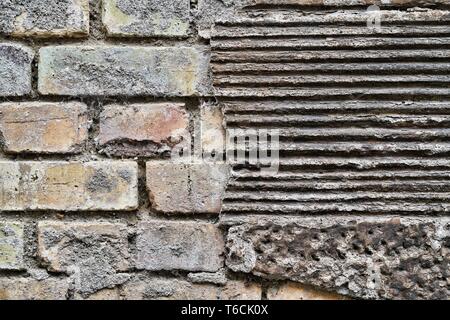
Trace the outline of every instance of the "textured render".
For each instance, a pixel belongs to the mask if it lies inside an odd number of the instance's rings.
[[[198,271],[205,271],[212,272],[217,271],[223,266],[223,239],[219,230],[215,225],[206,223],[178,222],[151,221],[141,223],[138,227],[136,243],[138,253],[136,261],[136,268],[148,270],[175,270]]]
[[[226,245],[228,250],[226,263],[233,271],[250,273],[272,279],[288,279],[353,296],[365,298],[412,299],[447,299],[450,292],[448,286],[450,255],[450,220],[446,218],[385,218],[355,217],[293,218],[282,216],[274,218],[260,216],[245,219],[231,218],[225,223],[230,225],[227,236]]]
[[[190,148],[189,129],[189,115],[186,111],[183,104],[135,104],[124,107],[119,105],[110,105],[106,106],[100,116],[100,129],[98,139],[98,143],[100,148],[100,152],[110,155],[121,156],[145,156],[154,157],[164,155],[168,156],[174,148]],[[129,123],[133,123],[132,127]]]
[[[31,63],[35,54],[29,47],[14,43],[0,43],[0,96],[8,97],[13,96],[19,96],[29,94],[31,91]]]
[[[0,270],[19,270],[23,269],[24,265],[23,261],[24,249],[24,228],[23,224],[19,223],[6,222],[0,221]]]
[[[450,105],[449,0],[178,0],[174,1],[110,0],[3,0],[0,9],[0,299],[66,299],[70,300],[189,299],[321,300],[362,299],[450,299],[449,144]],[[230,129],[238,129],[238,139],[246,132],[269,131],[271,145],[279,136],[278,171],[271,176],[260,170],[262,163],[224,161],[222,152]],[[239,151],[253,149],[251,141]]]
[[[81,152],[88,137],[88,130],[87,109],[86,105],[78,102],[66,103],[38,103],[8,103],[0,104],[0,135],[2,139],[3,148],[6,153],[41,153],[52,154],[57,153],[61,154]]]
[[[208,83],[208,66],[209,56],[205,49],[201,48],[180,47],[172,48],[167,47],[107,46],[58,46],[54,47],[45,47],[40,50],[38,86],[40,93],[44,95],[85,96],[115,96],[119,95],[128,96],[186,96],[208,94],[210,89]]]
[[[89,0],[2,0],[0,3],[0,11],[2,14],[0,22],[0,34],[3,34],[20,37],[30,36],[45,37],[63,36],[74,37],[87,35],[89,28]]]
[[[132,210],[137,208],[137,165],[132,162],[111,162],[107,161],[79,163],[73,162],[12,162],[2,161],[0,165],[0,211],[49,210],[81,211],[94,210]]]
[[[167,0],[163,1],[155,0],[146,1],[124,0],[103,0],[103,7],[102,20],[109,36],[122,36],[127,37],[132,36],[143,37],[150,36],[179,37],[186,36],[189,30],[190,22],[189,14],[190,8],[190,0]]]

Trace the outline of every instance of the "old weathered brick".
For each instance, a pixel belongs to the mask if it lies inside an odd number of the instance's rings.
[[[173,163],[162,161],[156,161],[154,162],[147,162],[147,187],[152,206],[155,210],[166,213],[219,213],[221,208],[221,203],[225,189],[229,176],[229,169],[227,164],[223,164],[201,163],[197,164],[179,163]]]
[[[23,224],[18,222],[14,222],[0,221],[0,270],[21,270],[24,266],[23,262],[24,246],[24,229]]]
[[[252,216],[245,218],[227,217],[222,223],[233,225],[228,229],[226,245],[228,251],[226,265],[235,272],[247,272],[272,279],[286,279],[310,285],[327,290],[359,298],[410,299],[446,299],[449,295],[447,279],[449,275],[450,251],[450,220],[446,218],[373,218],[357,216],[351,217],[299,218],[284,216],[271,217]]]
[[[125,299],[132,300],[141,300],[145,299],[152,300],[260,300],[262,296],[261,285],[254,283],[247,283],[239,281],[229,281],[226,286],[216,286],[208,284],[193,284],[184,280],[156,277],[152,278],[148,278],[144,276],[138,276],[123,286],[122,294]]]
[[[269,287],[267,291],[267,298],[270,300],[345,300],[349,298],[341,295],[334,292],[329,292],[308,286],[293,282],[288,282],[277,285]]]
[[[0,162],[0,211],[45,210],[81,211],[90,210],[134,210],[137,206],[137,164],[133,162],[116,162],[106,161],[79,163],[75,162],[58,162]]]
[[[211,160],[223,160],[223,154],[225,150],[225,134],[223,113],[220,107],[216,105],[206,103],[201,106],[201,138],[203,155]]]
[[[3,148],[6,153],[76,153],[80,151],[87,137],[88,130],[87,111],[86,105],[77,102],[61,103],[49,103],[32,102],[28,103],[8,103],[0,104],[0,137],[3,138]]]
[[[137,47],[129,46],[125,47],[117,46],[51,46],[40,49],[38,89],[43,95],[114,96],[118,95],[131,96],[186,96],[208,94],[211,86],[208,71],[209,55],[205,49],[200,47]]]
[[[136,266],[138,269],[153,270],[179,270],[216,272],[222,267],[223,239],[221,233],[215,225],[207,223],[183,222],[175,222],[155,220],[141,223],[138,228],[138,234],[136,243],[137,249]]]
[[[21,0],[4,0],[0,2],[0,11],[2,15],[0,19],[0,34],[4,34],[21,37],[26,36],[48,37],[57,36],[73,37],[86,35],[89,31],[89,0],[29,0],[25,1]]]
[[[163,1],[155,0],[144,1],[138,0],[103,0],[103,10],[102,19],[108,35],[113,36],[137,36],[142,37],[153,36],[176,37],[187,35],[189,28],[189,20],[190,0],[167,0]]]
[[[102,289],[121,284],[129,279],[129,275],[121,273],[129,268],[129,259],[128,237],[126,225],[119,223],[85,222],[39,222],[38,227],[38,255],[43,265],[47,267],[49,271],[53,271],[70,273],[75,281],[75,290],[82,294],[90,294]]]
[[[31,63],[34,57],[34,52],[29,48],[22,45],[11,43],[0,43],[0,96],[19,96],[29,94],[31,91]]]
[[[41,280],[37,280],[32,278],[27,278],[23,277],[17,278],[12,278],[0,277],[0,300],[64,300],[67,298],[69,289],[69,279],[49,278]]]
[[[126,225],[118,223],[94,222],[52,222],[40,222],[38,225],[38,254],[40,258],[50,271],[65,272],[72,266],[78,266],[91,259],[95,258],[96,262],[104,262],[112,266],[114,270],[123,271],[128,268],[128,253],[127,230]]]
[[[189,117],[185,109],[183,104],[136,104],[127,106],[115,105],[106,106],[100,117],[100,130],[98,138],[98,142],[102,152],[109,155],[124,156],[147,156],[170,155],[172,148],[176,146],[182,148],[188,146],[190,149],[189,128]]]

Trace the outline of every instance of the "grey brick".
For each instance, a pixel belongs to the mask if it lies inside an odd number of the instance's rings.
[[[82,36],[87,34],[89,30],[89,0],[2,0],[0,3],[0,11],[2,15],[0,19],[0,34],[10,35],[19,37],[28,36],[48,37],[57,36]]]
[[[31,91],[31,63],[34,57],[34,52],[29,48],[22,45],[11,43],[0,43],[0,96],[19,96],[29,94]]]
[[[186,36],[188,32],[190,23],[189,18],[190,4],[190,0],[149,0],[145,1],[139,0],[103,0],[103,23],[109,36],[130,36],[147,37],[151,36],[172,37],[177,37]]]
[[[211,87],[208,69],[209,55],[205,49],[197,47],[151,47],[89,46],[53,46],[42,48],[40,52],[38,88],[40,93],[45,95],[94,96],[185,96],[209,94]]]
[[[223,240],[221,233],[215,225],[206,223],[157,221],[142,222],[138,227],[136,268],[140,269],[151,270],[177,270],[214,272],[219,270],[222,266]]]

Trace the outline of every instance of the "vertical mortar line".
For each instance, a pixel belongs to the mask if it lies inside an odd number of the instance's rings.
[[[147,186],[146,179],[146,160],[140,159],[137,161],[138,165],[138,211],[141,211],[146,209],[150,210],[151,206],[147,191],[146,184]]]

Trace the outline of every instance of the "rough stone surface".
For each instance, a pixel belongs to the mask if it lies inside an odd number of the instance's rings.
[[[267,298],[270,300],[347,300],[348,298],[333,292],[329,292],[308,286],[293,282],[288,282],[277,285],[269,287],[267,291]]]
[[[176,222],[153,220],[154,221],[142,222],[138,227],[138,232],[136,242],[137,251],[136,264],[136,269],[155,270],[176,270],[197,271],[214,272],[219,270],[223,265],[223,261],[222,256],[224,247],[222,234],[215,224],[190,222]]]
[[[134,104],[129,106],[113,105],[106,106],[100,117],[100,129],[98,140],[100,151],[109,155],[122,156],[141,156],[152,157],[156,156],[169,155],[175,146],[182,148],[186,147],[190,148],[189,129],[189,116],[184,108],[184,104]]]
[[[118,95],[129,96],[140,96],[144,95],[159,96],[188,96],[204,94],[209,94],[211,85],[208,73],[209,55],[205,49],[200,47],[137,47],[129,46],[125,47],[115,46],[51,46],[40,49],[38,90],[42,95],[94,96],[114,96]]]
[[[128,237],[126,225],[118,223],[84,222],[39,222],[38,227],[38,255],[43,264],[49,271],[69,273],[73,277],[76,291],[83,294],[93,293],[101,289],[115,286],[123,283],[129,279],[129,274],[119,273],[129,269],[129,258]]]
[[[89,0],[2,0],[0,3],[0,11],[2,15],[0,19],[0,34],[4,34],[18,37],[29,36],[49,37],[56,36],[74,37],[87,35],[89,31]]]
[[[287,279],[348,295],[365,298],[412,299],[446,299],[450,295],[448,286],[450,253],[449,247],[450,231],[450,221],[446,218],[437,219],[417,218],[391,218],[373,219],[367,217],[339,218],[289,218],[285,217],[267,218],[261,217],[247,218],[247,222],[231,219],[227,223],[244,223],[232,226],[228,231],[226,244],[227,250],[227,266],[235,271],[250,272],[257,275],[274,279]]]
[[[225,287],[219,286],[219,287],[207,284],[193,284],[184,280],[161,278],[162,277],[148,278],[142,276],[138,276],[124,286],[122,294],[125,299],[134,300],[260,300],[262,295],[261,286],[255,283],[247,283],[239,281],[229,281]]]
[[[30,277],[29,278],[21,277],[10,278],[4,277],[0,277],[0,300],[67,300],[70,283],[68,279],[52,278],[41,280],[37,280]]]
[[[80,163],[74,162],[7,162],[0,162],[0,211],[45,210],[81,211],[90,210],[132,210],[136,208],[138,203],[137,196],[137,164],[133,162],[119,162],[104,161]]]
[[[189,30],[190,20],[189,16],[190,4],[190,0],[168,0],[164,1],[152,0],[147,1],[135,0],[103,0],[103,23],[109,36],[134,36],[143,37],[154,36],[175,37],[186,36]]]
[[[215,22],[220,19],[223,20],[231,19],[234,16],[235,12],[241,6],[237,6],[234,0],[198,0],[198,10],[196,16],[197,20],[196,22],[198,30],[200,37],[207,39],[211,38],[211,30]]]
[[[147,187],[152,206],[155,210],[166,213],[219,213],[225,189],[229,176],[229,169],[227,164],[220,164],[200,163],[196,164],[180,163],[173,163],[161,161],[147,162],[146,166],[147,170]]]
[[[14,43],[0,43],[0,96],[10,97],[11,96],[20,96],[28,94],[31,92],[31,63],[34,57],[34,53],[30,48]]]
[[[189,273],[188,276],[189,281],[193,282],[194,283],[210,283],[220,285],[225,285],[228,281],[224,270],[221,270],[221,271],[213,273],[205,272],[193,273]]]
[[[212,160],[216,160],[218,161],[223,160],[223,154],[225,150],[225,135],[224,120],[223,113],[220,106],[204,103],[201,108],[201,137],[203,156]]]
[[[87,106],[83,104],[75,102],[63,103],[53,103],[31,102],[29,103],[8,103],[0,104],[0,137],[2,138],[3,150],[8,153],[60,153],[60,154],[80,152],[87,139],[88,133]]]
[[[14,222],[0,221],[0,270],[19,270],[24,268],[24,263],[23,259],[24,251],[24,227],[22,223]]]

